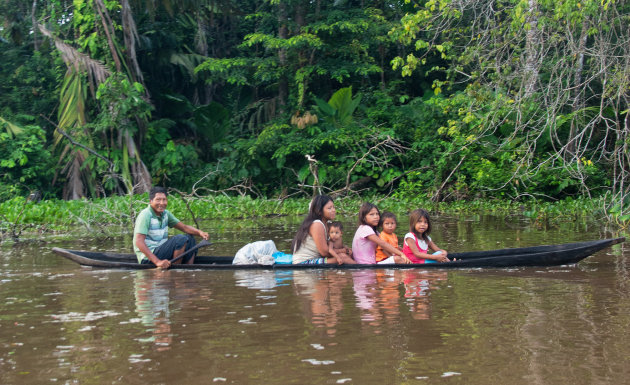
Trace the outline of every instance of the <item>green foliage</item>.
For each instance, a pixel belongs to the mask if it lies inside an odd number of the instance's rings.
[[[0,38],[0,54],[3,60],[0,70],[0,116],[16,124],[25,123],[15,116],[23,114],[38,117],[40,113],[48,116],[54,109],[58,98],[56,88],[57,83],[59,58],[50,52],[50,47],[46,46],[40,51],[33,52],[26,46],[13,46],[3,43]],[[43,125],[44,120],[38,118],[37,124]]]
[[[198,157],[194,146],[183,144],[176,144],[170,139],[163,148],[153,157],[153,161],[151,165],[154,177],[154,184],[159,185],[168,185],[185,186],[190,184],[190,170],[195,169],[198,165]]]
[[[100,84],[96,93],[96,98],[99,102],[101,107],[101,112],[89,127],[98,133],[110,131],[112,130],[133,133],[138,132],[137,121],[142,121],[151,118],[152,107],[143,97],[145,91],[143,86],[137,82],[132,82],[125,76],[121,74],[114,74],[108,78],[105,82]]]
[[[197,148],[205,148],[202,152],[202,159],[207,161],[214,160],[217,152],[213,148],[225,140],[231,126],[231,115],[229,110],[217,102],[212,102],[206,105],[195,105],[181,95],[175,95],[169,94],[164,96],[169,102],[169,106],[164,108],[163,112],[168,111],[171,118],[162,123],[169,122],[165,127],[177,137],[180,132],[186,132],[182,139],[184,141],[188,141],[192,138],[199,139]],[[158,146],[164,146],[167,142],[164,140],[157,140]],[[152,135],[147,135],[149,141],[153,141]]]
[[[248,67],[253,63],[250,61],[242,58],[236,59],[221,59],[209,58],[194,69],[195,74],[203,74],[207,73],[206,80],[214,82],[223,81],[235,85],[248,85],[249,74]],[[259,65],[264,64],[259,61]]]
[[[581,180],[593,187],[606,183],[602,167],[586,160],[567,167],[560,159],[549,161],[550,154],[543,152],[531,160],[527,159],[526,143],[519,137],[509,138],[512,131],[499,129],[490,134],[483,131],[489,115],[508,128],[513,117],[510,107],[513,102],[503,94],[473,89],[457,93],[447,98],[440,95],[412,101],[400,110],[397,120],[396,130],[404,142],[411,143],[412,152],[409,158],[420,170],[409,173],[399,187],[397,196],[416,193],[425,196],[432,196],[439,191],[443,199],[469,199],[475,197],[517,197],[523,194],[537,194],[555,197],[563,197],[578,194],[584,186],[575,176],[580,175]],[[539,165],[526,174],[519,174],[518,170],[524,168],[527,160]],[[545,139],[540,137],[538,147],[547,150]],[[406,129],[410,126],[416,126],[415,132]],[[474,107],[483,104],[485,108]]]
[[[339,216],[355,217],[362,202],[369,201],[378,205],[380,209],[405,214],[415,208],[422,207],[434,213],[438,212],[444,214],[493,215],[513,217],[529,221],[534,226],[558,224],[579,219],[599,220],[606,214],[598,208],[606,204],[605,200],[577,199],[568,199],[557,202],[547,202],[530,199],[522,202],[514,202],[507,200],[490,200],[458,201],[447,203],[435,203],[423,197],[413,196],[398,198],[371,195],[363,197],[336,199],[335,204]],[[76,232],[78,226],[86,227],[90,232],[97,228],[101,234],[110,227],[126,226],[129,232],[133,225],[134,214],[147,207],[148,202],[147,194],[131,196],[116,196],[98,199],[65,201],[59,200],[43,200],[39,202],[28,201],[22,196],[0,202],[0,211],[3,215],[0,219],[0,236],[9,225],[19,223],[23,228],[34,227],[41,231]],[[168,207],[180,220],[191,222],[189,207],[198,219],[212,220],[246,218],[258,218],[268,216],[303,216],[307,212],[310,198],[291,198],[282,200],[270,199],[256,199],[246,196],[209,195],[201,199],[188,197],[184,199],[172,193],[169,197]]]
[[[493,3],[432,0],[421,2],[306,2],[302,1],[192,2],[130,2],[130,15],[118,1],[104,1],[108,16],[96,1],[38,1],[33,19],[51,29],[54,39],[42,36],[30,17],[31,6],[12,0],[0,3],[3,65],[0,69],[0,131],[3,135],[2,195],[5,199],[37,187],[53,195],[50,151],[60,157],[57,179],[66,184],[63,196],[74,197],[127,193],[145,159],[152,182],[185,191],[193,186],[211,191],[268,196],[312,193],[315,165],[319,184],[324,191],[339,190],[356,181],[368,183],[362,187],[390,193],[401,203],[413,199],[438,207],[440,202],[518,200],[520,204],[533,196],[553,200],[585,195],[623,194],[628,179],[627,132],[618,129],[627,117],[627,26],[628,4],[608,1],[501,0]],[[43,117],[50,117],[77,142],[94,150],[98,157],[59,135]],[[526,92],[527,64],[537,63],[535,88]],[[610,214],[621,221],[629,213],[626,205],[610,205]],[[307,111],[313,119],[297,128],[290,117],[304,117]],[[103,70],[104,77],[97,79],[85,66]],[[595,43],[608,44],[608,50],[595,49]],[[317,159],[317,164],[308,163],[306,154]],[[544,57],[532,57],[532,52],[545,52]],[[30,126],[42,127],[36,134]]]
[[[210,103],[210,104],[198,107],[193,110],[191,122],[194,126],[195,129],[205,140],[211,146],[224,140],[227,133],[228,133],[230,120],[230,111],[217,102]]]
[[[433,95],[444,95],[438,102],[438,135],[431,142],[455,157],[454,161],[432,158],[428,163],[438,165],[438,175],[428,169],[426,178],[419,175],[407,182],[428,189],[430,180],[436,180],[439,192],[448,193],[449,188],[455,197],[486,196],[521,196],[530,194],[558,198],[602,190],[603,186],[615,186],[622,190],[628,175],[625,169],[612,180],[606,180],[607,165],[589,160],[606,158],[610,153],[621,154],[607,137],[618,135],[610,123],[602,124],[602,120],[621,123],[615,111],[624,110],[628,102],[617,103],[608,97],[609,92],[627,94],[628,76],[614,76],[618,81],[610,82],[598,63],[615,62],[617,57],[627,55],[630,38],[622,20],[627,18],[628,4],[593,1],[538,1],[504,0],[493,3],[464,3],[448,0],[432,0],[416,5],[414,12],[406,14],[389,35],[412,50],[395,58],[390,63],[405,77],[418,73],[435,77],[432,85]],[[609,41],[616,49],[596,53],[591,50],[595,41]],[[442,189],[443,171],[457,167],[457,171]],[[602,82],[610,85],[606,90],[600,87]],[[616,38],[607,40],[613,30]],[[424,148],[420,140],[413,144]]]
[[[1,117],[0,118],[0,128],[4,128],[9,136],[12,137],[19,134],[23,133],[23,128],[18,125],[11,122]]]
[[[318,98],[314,98],[319,112],[330,124],[343,126],[348,125],[352,122],[352,116],[354,112],[359,105],[361,98],[360,94],[353,98],[352,95],[352,87],[348,87],[337,90],[331,97],[328,102]]]
[[[103,186],[110,191],[118,191],[119,178],[110,178],[109,174],[116,173],[122,175],[123,191],[130,191],[134,183],[131,173],[132,163],[138,162],[140,158],[132,138],[139,130],[138,125],[151,118],[152,106],[143,99],[144,88],[140,83],[130,81],[125,75],[116,73],[100,84],[96,93],[96,98],[100,106],[100,112],[92,122],[84,125],[93,135],[95,149],[101,151],[113,163],[113,167],[92,155],[87,159],[94,164],[92,168],[95,180],[99,175],[105,174]]]
[[[630,213],[628,213],[628,209],[630,206],[630,196],[626,195],[625,198],[616,201],[609,205],[609,207],[606,211],[606,214],[616,223],[622,227],[627,228],[630,224]]]
[[[70,132],[83,125],[87,122],[86,111],[86,107],[87,87],[84,76],[79,72],[73,69],[69,69],[65,75],[60,90],[60,107],[58,114],[59,127]]]
[[[33,190],[49,191],[49,181],[54,172],[53,161],[50,153],[46,148],[45,132],[40,127],[28,125],[23,127],[21,132],[14,135],[0,131],[0,201],[16,195],[27,195]]]

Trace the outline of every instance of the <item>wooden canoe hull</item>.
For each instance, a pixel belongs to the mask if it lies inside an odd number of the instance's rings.
[[[285,265],[281,264],[273,265],[232,265],[233,257],[215,256],[197,256],[193,265],[173,264],[170,269],[226,269],[230,270],[245,269],[365,269],[400,268],[442,269],[447,268],[505,268],[525,266],[549,266],[574,264],[600,250],[625,241],[625,237],[584,242],[542,246],[456,253],[452,253],[448,256],[458,260],[445,263],[421,264],[336,265]],[[71,250],[53,247],[53,251],[81,265],[86,266],[105,268],[146,269],[156,268],[151,264],[138,264],[135,254],[123,254],[107,252],[95,252]]]

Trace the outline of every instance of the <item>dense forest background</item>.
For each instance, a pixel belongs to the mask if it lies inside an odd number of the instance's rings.
[[[610,210],[627,214],[630,201],[630,116],[630,4],[623,0],[430,0],[426,1],[310,0],[0,0],[0,201],[40,191],[44,198],[74,199],[144,192],[153,183],[200,195],[219,191],[267,197],[309,195],[314,189],[339,195],[369,189],[388,194],[425,196],[435,201],[487,198],[522,199],[559,199],[578,196],[606,198]]]

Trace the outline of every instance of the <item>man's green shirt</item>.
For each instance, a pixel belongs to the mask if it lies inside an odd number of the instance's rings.
[[[133,239],[134,251],[138,259],[138,262],[141,263],[142,259],[147,258],[138,248],[136,245],[136,238],[137,234],[142,234],[146,235],[145,242],[151,252],[168,240],[168,231],[169,227],[173,227],[180,222],[174,215],[167,210],[159,217],[150,206],[141,211],[136,219],[134,230],[134,235]]]

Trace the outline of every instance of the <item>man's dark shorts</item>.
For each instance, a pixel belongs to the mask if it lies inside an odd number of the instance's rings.
[[[172,259],[174,251],[182,248],[186,243],[186,248],[184,252],[192,248],[197,244],[193,236],[188,234],[179,234],[170,238],[164,243],[155,249],[153,253],[161,260],[167,259],[168,260]],[[182,263],[186,263],[197,254],[197,249],[184,257]],[[152,262],[146,258],[143,258],[141,264],[152,264]]]

